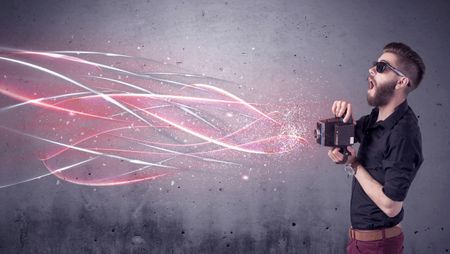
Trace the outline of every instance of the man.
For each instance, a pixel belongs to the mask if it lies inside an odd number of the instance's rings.
[[[384,48],[382,54],[369,70],[367,100],[374,108],[370,114],[362,117],[355,124],[355,140],[361,144],[356,157],[355,148],[347,147],[350,152],[346,162],[346,169],[353,176],[351,203],[351,227],[349,233],[350,240],[347,249],[348,253],[403,253],[403,235],[400,225],[404,213],[403,204],[410,186],[423,160],[421,145],[421,135],[417,118],[407,102],[407,95],[419,86],[424,74],[425,66],[420,56],[408,46],[402,43],[389,43]],[[344,101],[334,101],[331,111],[338,117],[344,117],[344,123],[353,118],[351,104]],[[345,161],[343,154],[336,147],[328,151],[328,155],[335,163],[341,163]]]

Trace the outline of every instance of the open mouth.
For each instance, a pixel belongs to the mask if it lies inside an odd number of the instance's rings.
[[[368,78],[368,86],[369,90],[373,89],[375,86],[375,82],[370,78]]]

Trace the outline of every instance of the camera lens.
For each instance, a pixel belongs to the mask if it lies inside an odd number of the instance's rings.
[[[321,135],[321,133],[320,129],[315,129],[314,133],[314,137],[315,139],[319,139]]]

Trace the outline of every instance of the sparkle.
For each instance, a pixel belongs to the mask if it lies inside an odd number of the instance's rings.
[[[308,142],[299,135],[304,133],[293,125],[286,124],[281,113],[267,105],[261,107],[221,88],[226,86],[216,79],[201,75],[170,72],[152,72],[152,68],[160,70],[169,67],[161,65],[156,66],[151,62],[144,68],[136,68],[140,59],[111,53],[72,51],[48,52],[24,51],[17,50],[9,52],[0,52],[0,66],[5,73],[0,89],[0,93],[20,102],[0,109],[0,114],[18,114],[29,122],[28,127],[15,127],[8,121],[0,122],[0,131],[13,132],[44,143],[39,149],[40,159],[50,173],[15,182],[22,183],[52,175],[66,181],[78,184],[97,186],[117,185],[155,179],[176,173],[201,169],[208,170],[220,165],[230,168],[242,167],[254,155],[264,155],[285,154]],[[26,70],[30,84],[20,80],[6,80],[7,75],[12,76]],[[3,68],[3,63],[15,63],[14,69]],[[85,59],[86,55],[96,55],[97,62]],[[17,110],[27,106],[37,110]],[[243,175],[242,180],[249,180],[249,175]],[[35,76],[48,76],[38,80]],[[7,183],[0,188],[13,185]],[[172,57],[165,57],[169,62]],[[172,180],[171,187],[176,183]],[[258,91],[251,86],[252,91]]]

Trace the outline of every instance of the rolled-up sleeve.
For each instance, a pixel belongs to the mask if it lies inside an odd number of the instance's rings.
[[[420,132],[405,132],[399,133],[393,133],[389,139],[385,158],[382,162],[383,168],[385,171],[385,176],[383,190],[386,196],[395,201],[403,201],[406,197],[409,188],[423,160],[421,148],[421,139]]]

